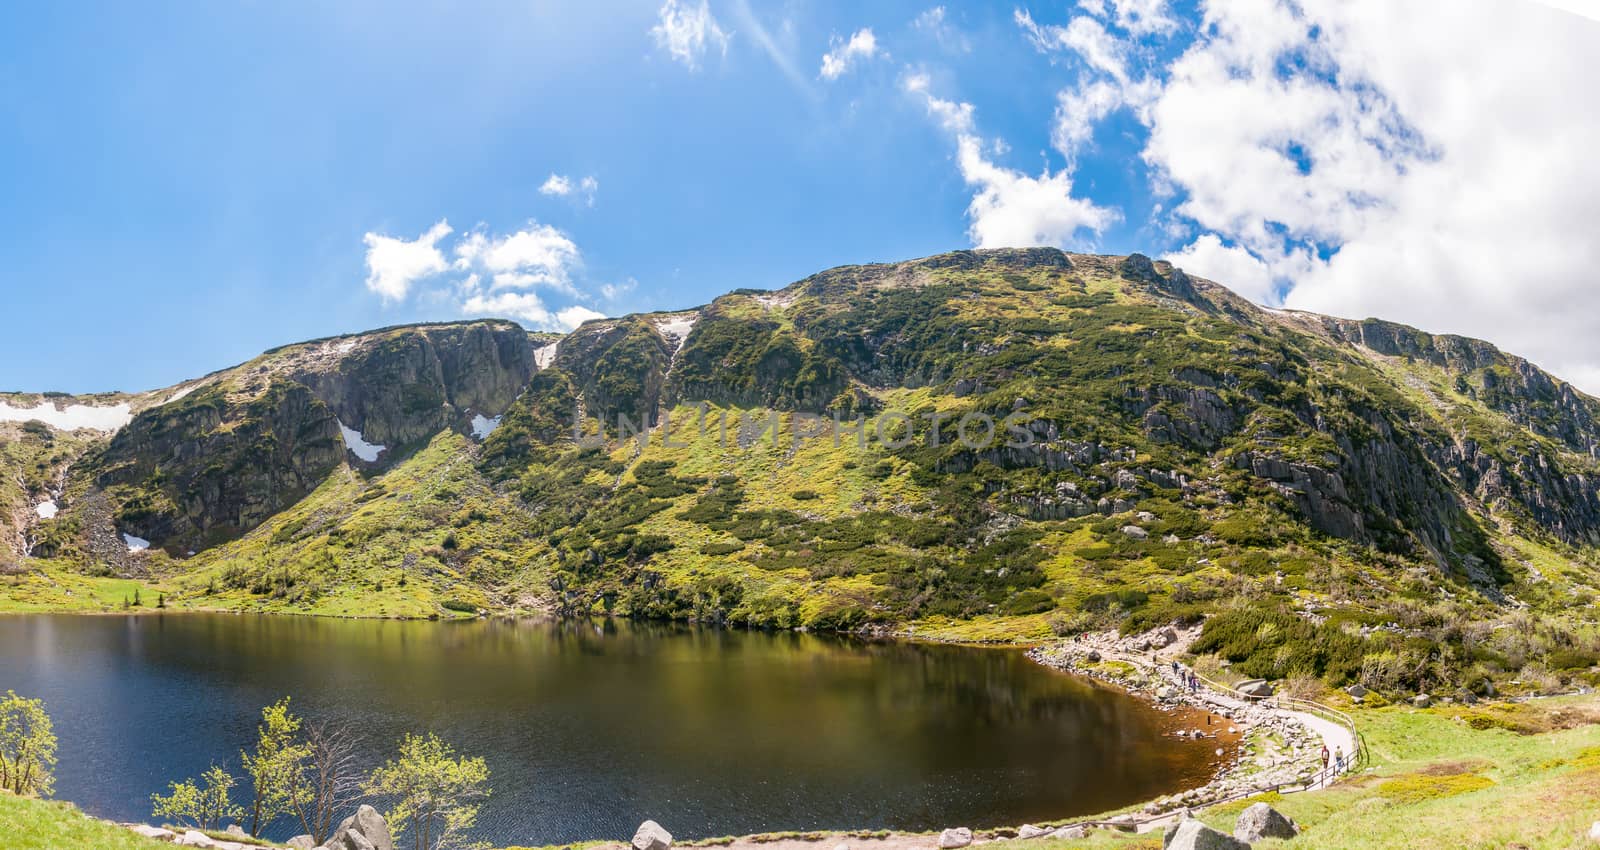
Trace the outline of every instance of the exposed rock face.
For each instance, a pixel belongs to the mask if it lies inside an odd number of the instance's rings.
[[[470,412],[493,417],[508,408],[536,371],[529,335],[510,323],[482,322],[467,324],[403,328],[345,341],[324,341],[289,347],[217,376],[180,398],[142,411],[87,465],[95,486],[114,498],[116,527],[175,553],[202,548],[248,530],[309,492],[343,462],[361,463],[344,445],[340,423],[358,432],[366,442],[386,447],[376,462],[385,464],[398,447],[420,441],[449,428],[464,428]]]
[[[669,850],[672,845],[673,836],[653,820],[647,820],[639,826],[631,841],[631,845],[634,850]]]
[[[1176,826],[1167,830],[1163,837],[1163,850],[1249,850],[1250,844],[1210,828],[1197,819],[1185,819]]]
[[[1246,808],[1238,817],[1233,834],[1236,839],[1249,843],[1271,838],[1288,839],[1293,838],[1300,832],[1294,822],[1265,803],[1256,803]]]

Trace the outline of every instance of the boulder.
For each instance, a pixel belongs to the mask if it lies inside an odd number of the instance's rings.
[[[1163,837],[1163,850],[1250,850],[1251,845],[1233,837],[1207,827],[1203,822],[1193,819],[1188,819],[1180,822],[1177,826],[1166,831]]]
[[[137,834],[150,839],[167,842],[172,842],[177,838],[177,834],[171,830],[142,824],[131,824],[128,828]]]
[[[1138,526],[1130,525],[1122,528],[1121,532],[1125,535],[1133,539],[1140,540],[1144,540],[1148,538],[1148,531]]]
[[[1080,840],[1085,838],[1087,834],[1085,827],[1081,826],[1063,826],[1050,833],[1051,839],[1064,840]]]
[[[1359,684],[1353,684],[1344,689],[1349,696],[1356,698],[1363,698],[1368,694],[1368,689]]]
[[[314,850],[316,846],[315,842],[312,836],[308,835],[299,835],[291,838],[286,842],[286,846],[295,850]]]
[[[1419,694],[1413,698],[1412,703],[1415,707],[1424,709],[1429,707],[1432,703],[1432,699],[1429,694]]]
[[[1600,843],[1600,821],[1596,821],[1591,826],[1588,832],[1588,837],[1591,842]]]
[[[237,824],[230,824],[225,831],[227,835],[236,838],[249,840],[252,837],[241,827]]]
[[[324,846],[332,850],[396,850],[395,846],[384,818],[371,805],[361,805],[356,814],[345,819]]]
[[[672,846],[673,838],[666,830],[653,820],[647,820],[640,825],[632,839],[631,844],[635,850],[668,850]]]
[[[1018,838],[1023,839],[1030,839],[1042,837],[1050,834],[1051,830],[1034,825],[1028,824],[1019,828],[1018,833]]]
[[[1273,696],[1274,688],[1269,682],[1259,679],[1252,679],[1239,683],[1235,689],[1239,692],[1252,697],[1263,698]]]
[[[1278,838],[1287,839],[1295,837],[1298,833],[1298,828],[1294,822],[1265,803],[1256,803],[1245,809],[1238,817],[1233,834],[1236,839],[1246,842],[1254,842],[1268,838]]]
[[[173,843],[178,846],[193,847],[211,847],[215,842],[207,836],[200,832],[195,830],[188,830],[176,837]]]
[[[1175,699],[1178,696],[1177,691],[1172,685],[1163,685],[1156,692],[1157,698],[1164,701]]]
[[[938,847],[942,850],[955,850],[971,845],[973,838],[971,830],[965,827],[945,829],[941,832],[938,839]]]

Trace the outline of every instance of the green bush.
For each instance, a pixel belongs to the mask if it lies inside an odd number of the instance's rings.
[[[476,614],[479,609],[476,605],[456,599],[446,599],[440,603],[444,609],[460,613]]]
[[[1040,613],[1054,609],[1056,605],[1055,600],[1046,592],[1036,589],[1029,589],[1016,594],[1004,603],[1001,608],[1002,613],[1009,615],[1026,615]]]

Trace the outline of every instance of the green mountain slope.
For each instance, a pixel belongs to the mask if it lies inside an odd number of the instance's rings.
[[[1384,323],[1266,310],[1160,262],[1035,249],[956,252],[904,263],[834,268],[776,292],[737,291],[697,310],[593,321],[557,341],[494,322],[400,328],[288,347],[188,385],[135,412],[129,425],[60,456],[62,513],[20,523],[43,567],[154,576],[179,604],[382,616],[486,609],[682,618],[765,627],[906,629],[952,637],[1023,638],[1111,625],[1131,631],[1211,615],[1210,640],[1243,667],[1273,675],[1307,673],[1420,687],[1510,673],[1568,676],[1600,650],[1591,621],[1600,530],[1600,403],[1489,344]],[[115,551],[123,534],[151,541],[145,552]]]

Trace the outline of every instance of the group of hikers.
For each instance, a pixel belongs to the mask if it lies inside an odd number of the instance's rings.
[[[1337,775],[1344,772],[1345,764],[1345,758],[1341,748],[1335,747],[1332,757],[1333,763],[1333,775]],[[1329,767],[1330,755],[1327,745],[1323,745],[1320,754],[1324,773],[1326,773]]]
[[[1199,691],[1199,677],[1192,671],[1183,669],[1178,661],[1175,658],[1171,663],[1173,674],[1178,677],[1180,684],[1188,689],[1192,693]]]
[[[1178,679],[1180,686],[1185,687],[1192,693],[1199,691],[1200,680],[1196,673],[1183,667],[1178,660],[1174,659],[1170,662],[1173,675]],[[1345,756],[1340,747],[1335,747],[1331,755],[1333,771],[1330,776],[1336,776],[1343,773],[1346,767]],[[1330,753],[1325,743],[1321,749],[1320,755],[1324,774],[1328,774],[1330,763]]]

